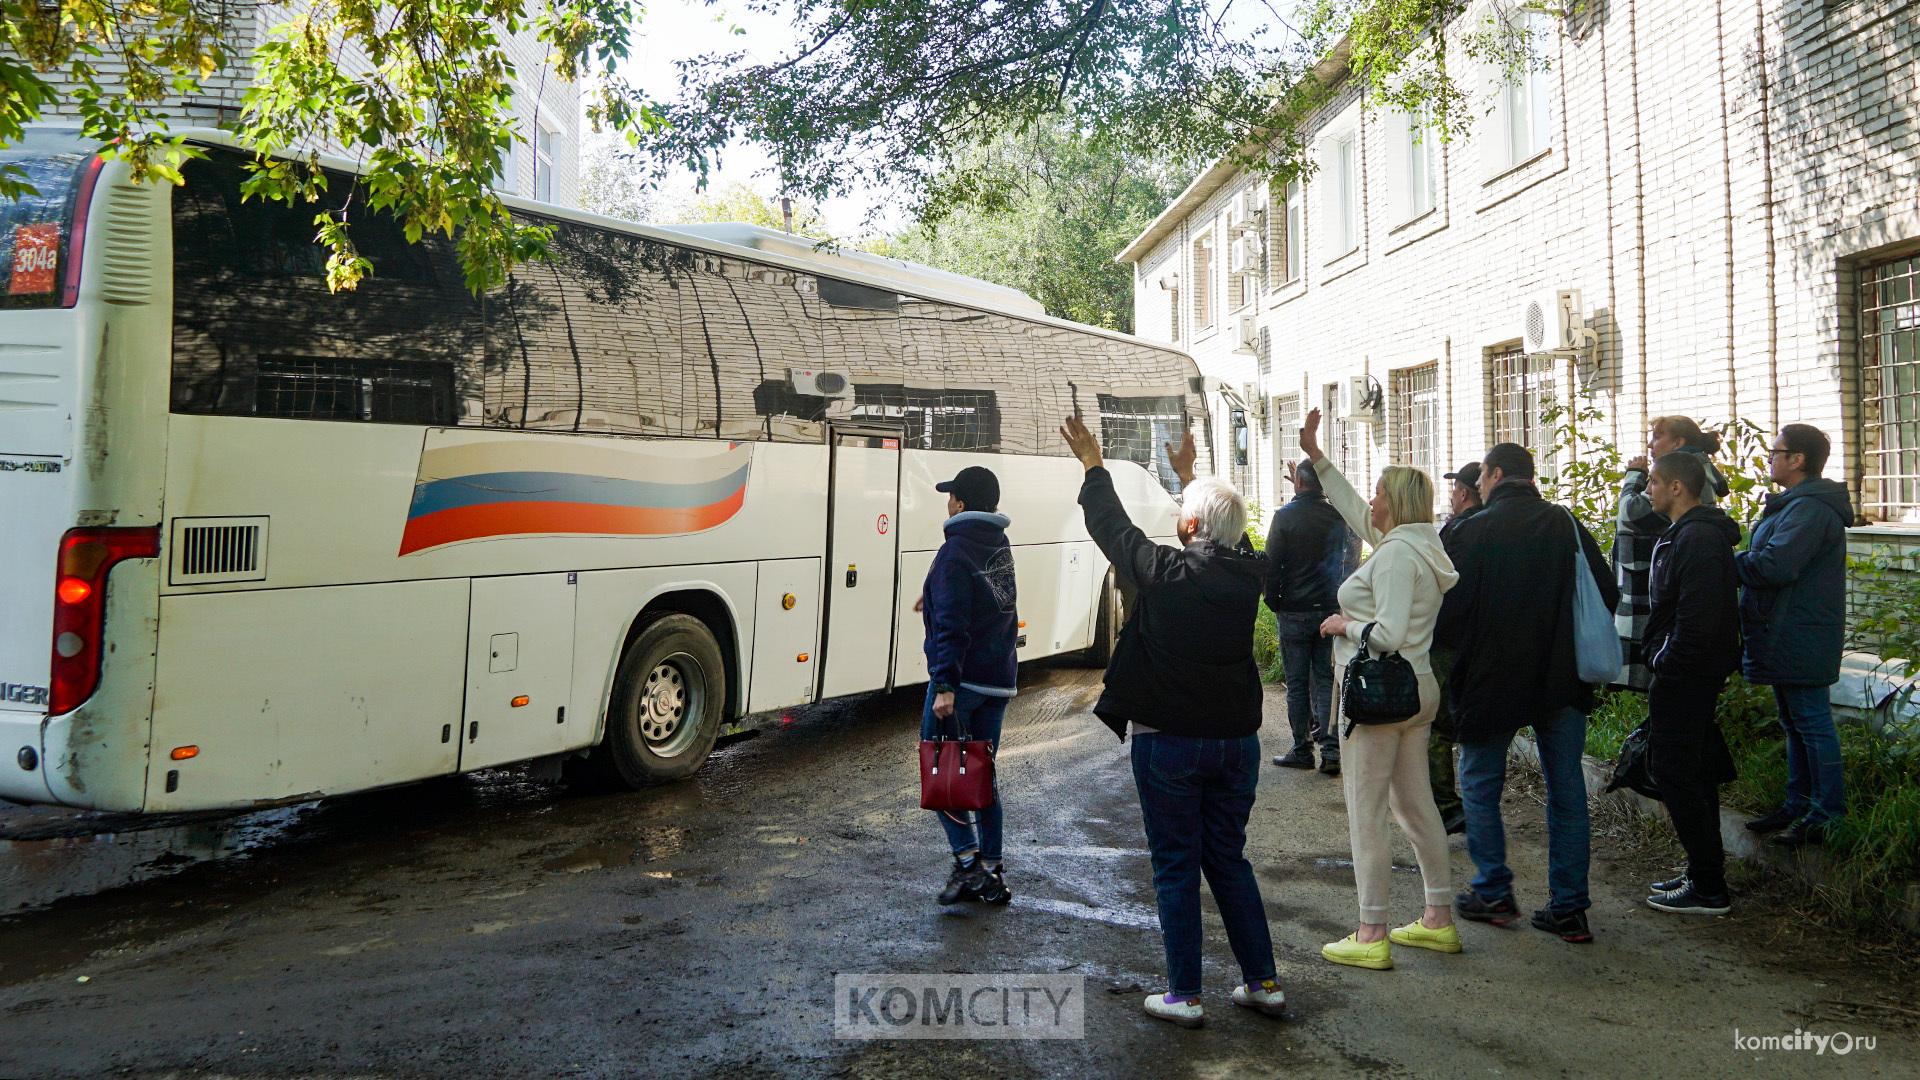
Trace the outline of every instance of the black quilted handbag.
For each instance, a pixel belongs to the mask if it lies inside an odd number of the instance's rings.
[[[1369,652],[1368,639],[1375,624],[1370,622],[1363,631],[1359,653],[1346,667],[1341,690],[1342,712],[1349,722],[1345,734],[1350,736],[1355,725],[1396,723],[1410,719],[1420,712],[1418,677],[1408,661],[1396,652],[1375,657]]]

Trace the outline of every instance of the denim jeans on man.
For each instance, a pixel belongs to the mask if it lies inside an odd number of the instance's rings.
[[[1266,914],[1252,867],[1243,854],[1246,826],[1254,801],[1261,757],[1258,735],[1226,739],[1195,738],[1158,733],[1135,733],[1131,755],[1153,867],[1157,906],[1169,974],[1169,994],[1197,996],[1202,989],[1202,934],[1199,885],[1203,874],[1213,895],[1245,984],[1255,984],[1275,977],[1275,964]]]
[[[1840,746],[1827,687],[1776,685],[1774,689],[1787,744],[1788,780],[1785,808],[1800,814],[1813,823],[1823,823],[1844,814],[1845,804]]]
[[[1332,685],[1332,639],[1320,634],[1320,626],[1334,610],[1319,612],[1278,612],[1277,617],[1278,636],[1286,682],[1287,712],[1293,738],[1292,749],[1297,752],[1307,750],[1310,740],[1319,745],[1323,754],[1337,757],[1339,753],[1337,733],[1329,725]]]
[[[1586,728],[1586,714],[1570,706],[1532,728],[1547,788],[1548,868],[1551,911],[1561,916],[1590,908],[1588,889],[1590,833],[1587,793],[1582,765]],[[1478,871],[1471,888],[1482,897],[1492,901],[1512,895],[1513,874],[1506,861],[1505,833],[1500,810],[1509,747],[1514,736],[1510,734],[1489,741],[1460,744],[1459,787],[1465,810],[1468,851]]]
[[[988,741],[991,751],[997,753],[1004,715],[1010,699],[986,695],[964,688],[956,690],[953,716],[942,722],[933,713],[934,692],[930,683],[923,708],[922,739],[930,739],[941,733],[950,736],[962,732],[968,739]],[[995,772],[995,798],[990,805],[977,812],[935,811],[956,856],[975,850],[986,862],[998,862],[1002,857],[1003,815],[997,787],[998,768]]]

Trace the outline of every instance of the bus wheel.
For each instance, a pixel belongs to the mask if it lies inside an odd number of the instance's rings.
[[[693,615],[667,614],[647,624],[625,651],[616,674],[606,733],[599,750],[609,776],[633,787],[680,779],[693,774],[705,761],[725,720],[726,669],[720,648],[708,627]]]
[[[1104,668],[1108,665],[1116,648],[1120,630],[1125,621],[1124,599],[1114,575],[1109,571],[1102,587],[1098,603],[1093,642],[1081,656],[1089,666]]]

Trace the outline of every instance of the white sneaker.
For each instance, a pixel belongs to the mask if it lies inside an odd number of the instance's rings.
[[[1163,994],[1153,994],[1144,999],[1144,1010],[1150,1015],[1187,1028],[1198,1028],[1204,1024],[1204,1012],[1198,1001],[1168,1003]]]
[[[1268,1016],[1282,1016],[1285,1009],[1285,995],[1276,982],[1268,980],[1255,989],[1245,985],[1236,986],[1232,993],[1233,1004],[1252,1009]]]

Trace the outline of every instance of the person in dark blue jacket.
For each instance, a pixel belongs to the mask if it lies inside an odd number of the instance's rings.
[[[1014,559],[1005,532],[1011,521],[997,512],[1000,490],[996,475],[985,467],[969,466],[935,489],[948,495],[949,516],[944,527],[946,539],[930,566],[918,607],[923,615],[929,682],[923,718],[923,740],[944,732],[987,742],[997,752],[1005,709],[1016,692],[1018,627]],[[971,899],[1002,905],[1011,900],[1002,869],[1003,815],[996,788],[993,804],[973,814],[936,810],[953,852],[954,866],[938,902],[950,905]]]
[[[1747,551],[1735,555],[1742,588],[1740,614],[1745,643],[1743,670],[1749,682],[1773,686],[1787,738],[1788,784],[1784,805],[1746,825],[1752,832],[1778,832],[1775,842],[1790,846],[1821,842],[1829,822],[1845,811],[1840,747],[1829,700],[1829,687],[1838,680],[1844,637],[1846,589],[1845,566],[1846,529],[1852,522],[1852,508],[1844,485],[1820,476],[1831,451],[1827,435],[1807,424],[1790,424],[1781,429],[1770,452],[1770,478],[1785,490],[1769,496]]]

